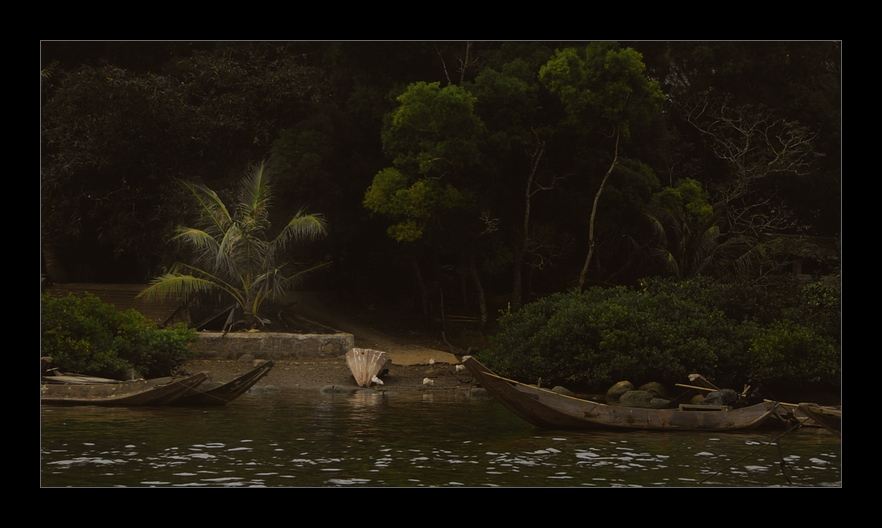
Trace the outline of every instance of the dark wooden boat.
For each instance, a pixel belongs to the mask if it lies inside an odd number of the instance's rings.
[[[612,405],[568,396],[498,376],[472,357],[466,356],[462,362],[476,380],[497,401],[513,413],[531,424],[542,428],[624,430],[632,429],[653,430],[718,431],[733,431],[758,427],[772,416],[778,406],[777,402],[767,402],[736,409],[725,406],[703,405],[681,405],[677,408],[663,409],[641,408]]]
[[[41,379],[41,403],[48,405],[85,405],[108,406],[143,406],[166,405],[191,392],[208,378],[208,374],[204,372],[185,377],[167,377],[144,380],[119,381],[79,376],[46,376]]]
[[[835,406],[825,406],[813,403],[803,402],[797,405],[797,409],[804,414],[810,419],[821,426],[838,435],[841,435],[841,407]]]
[[[197,387],[194,391],[174,401],[172,405],[217,406],[225,405],[245,393],[272,369],[276,362],[269,360],[264,362],[250,371],[243,374],[228,382],[212,387],[206,388],[210,382]]]

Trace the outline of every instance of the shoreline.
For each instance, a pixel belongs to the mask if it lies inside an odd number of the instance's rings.
[[[358,386],[346,362],[345,357],[308,360],[275,360],[275,366],[252,389],[263,390],[274,387],[281,389],[295,389],[317,391],[333,386],[344,392],[346,389],[363,390],[367,388]],[[409,365],[400,365],[393,363],[387,374],[382,377],[383,386],[371,385],[370,389],[381,391],[410,392],[423,392],[429,390],[467,390],[476,387],[473,377],[466,371],[457,371],[454,364],[444,363]],[[207,372],[211,381],[224,382],[229,381],[253,368],[254,360],[242,358],[238,360],[204,359],[193,359],[183,366],[188,373]],[[431,380],[430,385],[423,382],[427,379]]]

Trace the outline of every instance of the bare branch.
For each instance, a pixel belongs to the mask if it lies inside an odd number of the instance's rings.
[[[759,182],[771,176],[802,176],[812,172],[817,154],[812,145],[817,135],[798,123],[779,118],[764,108],[747,106],[733,107],[727,96],[716,100],[704,93],[696,102],[681,107],[684,119],[689,123],[706,139],[713,154],[728,165],[730,174],[713,189],[715,207],[723,212],[733,233],[757,235],[764,232],[777,231],[793,227],[792,213]]]

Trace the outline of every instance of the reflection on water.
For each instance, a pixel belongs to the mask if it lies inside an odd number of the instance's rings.
[[[43,486],[279,487],[418,486],[506,486],[684,487],[707,486],[841,486],[841,441],[823,430],[802,430],[776,440],[782,431],[731,433],[590,432],[543,431],[526,424],[492,401],[449,391],[391,395],[328,395],[297,391],[247,395],[222,408],[145,408],[45,407],[41,409],[41,478]]]

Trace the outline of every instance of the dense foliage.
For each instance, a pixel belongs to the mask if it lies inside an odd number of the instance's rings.
[[[472,260],[489,296],[509,293],[517,300],[533,291],[565,291],[576,284],[587,261],[586,284],[631,284],[638,278],[660,273],[656,233],[643,218],[653,194],[689,178],[714,210],[715,246],[734,250],[731,238],[751,234],[753,246],[781,233],[836,237],[840,212],[840,45],[835,42],[658,42],[605,43],[539,42],[48,42],[43,44],[41,135],[42,145],[42,253],[48,274],[76,281],[142,282],[175,262],[167,243],[176,226],[188,223],[186,198],[176,180],[198,181],[219,192],[235,185],[240,167],[268,157],[277,166],[278,216],[283,221],[304,207],[325,212],[332,230],[323,250],[335,263],[334,284],[354,295],[417,295],[412,262],[419,262],[423,280],[443,282],[452,266],[451,280],[476,278],[463,263]],[[677,244],[698,242],[667,221],[665,249],[675,257]],[[475,300],[447,292],[446,301],[473,310]],[[766,254],[762,270],[772,270],[781,257]],[[691,261],[684,259],[678,273],[689,277]],[[421,244],[394,244],[388,230],[399,240],[419,240]],[[704,214],[691,220],[696,228],[709,219]]]
[[[41,298],[41,355],[51,357],[53,366],[63,371],[125,380],[131,368],[148,378],[172,375],[191,358],[189,345],[199,339],[197,332],[183,324],[163,329],[134,310],[119,311],[113,305],[102,302],[93,295],[76,296],[72,294],[54,299],[45,293]]]
[[[282,226],[305,210],[321,210],[329,236],[310,245],[309,253],[275,252],[276,261],[333,261],[330,273],[312,277],[309,287],[335,289],[342,297],[366,304],[406,302],[422,309],[428,326],[437,312],[478,316],[485,331],[496,308],[511,305],[492,355],[509,373],[601,383],[620,377],[677,377],[692,369],[740,382],[752,375],[780,382],[832,383],[837,380],[840,349],[839,241],[841,233],[841,43],[836,41],[690,42],[43,42],[41,67],[41,272],[56,282],[144,282],[161,276],[180,286],[177,247],[167,242],[196,220],[179,179],[224,198],[235,194],[242,166],[267,159],[275,169],[275,207],[260,220]],[[253,283],[260,273],[228,289],[242,291],[241,304],[256,313],[265,284]],[[816,280],[806,288],[787,277]],[[547,296],[533,307],[526,302],[538,294]]]
[[[638,385],[652,380],[670,384],[684,382],[690,373],[700,373],[722,386],[738,387],[749,380],[757,380],[768,386],[787,386],[799,381],[803,388],[838,385],[841,372],[837,330],[805,327],[792,319],[799,314],[815,311],[818,317],[834,319],[839,309],[829,306],[822,313],[802,301],[788,301],[763,287],[753,288],[728,305],[720,300],[734,291],[729,285],[694,280],[690,281],[648,281],[640,289],[594,287],[583,292],[559,293],[528,304],[522,310],[505,314],[499,320],[500,330],[493,340],[493,347],[481,356],[491,367],[507,376],[533,381],[538,377],[553,383],[566,383],[594,389],[604,389],[613,383],[626,379]]]

